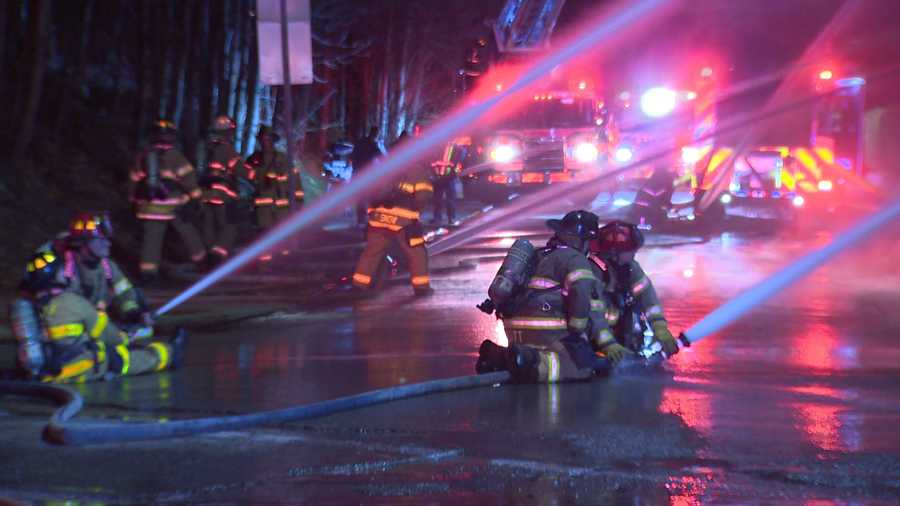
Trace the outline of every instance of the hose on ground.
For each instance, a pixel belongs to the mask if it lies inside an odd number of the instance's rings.
[[[456,390],[488,386],[509,381],[511,377],[508,372],[495,372],[486,374],[457,377],[380,389],[326,401],[280,409],[240,415],[163,422],[135,423],[108,422],[66,423],[79,412],[83,404],[81,396],[64,386],[24,382],[0,381],[0,395],[7,394],[44,398],[61,405],[54,413],[43,432],[44,441],[59,445],[83,445],[164,439],[288,422],[320,417],[382,403],[413,397]]]

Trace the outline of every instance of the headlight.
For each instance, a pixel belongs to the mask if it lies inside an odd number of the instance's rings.
[[[615,150],[614,157],[617,162],[622,163],[626,163],[632,160],[634,156],[634,153],[632,148],[628,146],[620,146]]]
[[[581,163],[588,163],[596,161],[599,156],[599,150],[595,144],[587,142],[581,142],[574,147],[573,156],[575,160]]]
[[[803,206],[805,202],[805,200],[803,196],[798,195],[794,197],[793,196],[792,203],[793,205],[798,208]]]
[[[824,192],[828,191],[832,191],[833,187],[833,183],[829,180],[822,180],[818,182],[817,187],[819,191],[823,191]]]
[[[732,202],[732,198],[731,194],[727,193],[725,193],[721,195],[720,200],[721,203],[726,205]]]
[[[492,148],[489,155],[492,160],[499,163],[507,163],[512,161],[518,155],[517,151],[513,146],[506,144],[499,144]]]
[[[640,103],[641,110],[648,116],[654,118],[659,118],[668,115],[675,109],[677,101],[677,93],[670,89],[662,87],[656,87],[648,90],[641,96]]]
[[[701,160],[703,154],[700,148],[692,146],[686,146],[681,149],[681,156],[683,163],[688,164],[694,164]]]

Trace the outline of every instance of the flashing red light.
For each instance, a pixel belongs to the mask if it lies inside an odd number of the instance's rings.
[[[818,77],[822,80],[829,80],[833,78],[833,72],[830,70],[826,70],[819,71]]]
[[[494,183],[502,184],[506,184],[508,182],[508,178],[507,175],[503,174],[493,174],[489,176],[489,180]]]

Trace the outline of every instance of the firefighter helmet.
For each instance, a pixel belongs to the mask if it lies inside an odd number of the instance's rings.
[[[173,122],[167,119],[161,118],[152,123],[150,133],[151,140],[155,142],[163,142],[174,143],[177,135],[177,127]]]
[[[59,273],[64,264],[64,259],[51,249],[36,252],[26,265],[24,276],[22,281],[21,288],[34,294],[55,287],[64,287],[65,283]]]
[[[561,220],[551,219],[546,222],[547,226],[555,232],[571,234],[582,239],[591,239],[595,237],[597,232],[599,219],[597,215],[588,211],[582,210],[568,212]]]
[[[644,245],[644,237],[642,232],[636,225],[623,221],[615,220],[598,229],[597,238],[592,241],[591,246],[591,251],[598,254],[613,253],[622,253],[635,251]]]
[[[220,115],[215,118],[211,129],[213,132],[226,133],[231,133],[236,130],[236,125],[233,119],[226,115]]]
[[[280,138],[276,131],[271,126],[265,125],[261,125],[258,133],[256,138],[260,139],[264,137],[269,137],[273,142],[277,142]]]
[[[70,223],[69,230],[69,237],[73,239],[84,239],[97,237],[101,238],[112,239],[113,235],[113,228],[107,212],[103,211],[99,212],[82,212],[77,214]]]

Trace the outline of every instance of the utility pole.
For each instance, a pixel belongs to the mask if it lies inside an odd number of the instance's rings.
[[[297,175],[294,170],[294,154],[295,145],[293,136],[294,130],[294,123],[292,102],[289,47],[289,37],[287,7],[287,0],[280,0],[282,48],[284,110],[286,153],[289,172],[289,205],[292,210],[296,209],[296,193],[299,183]]]

